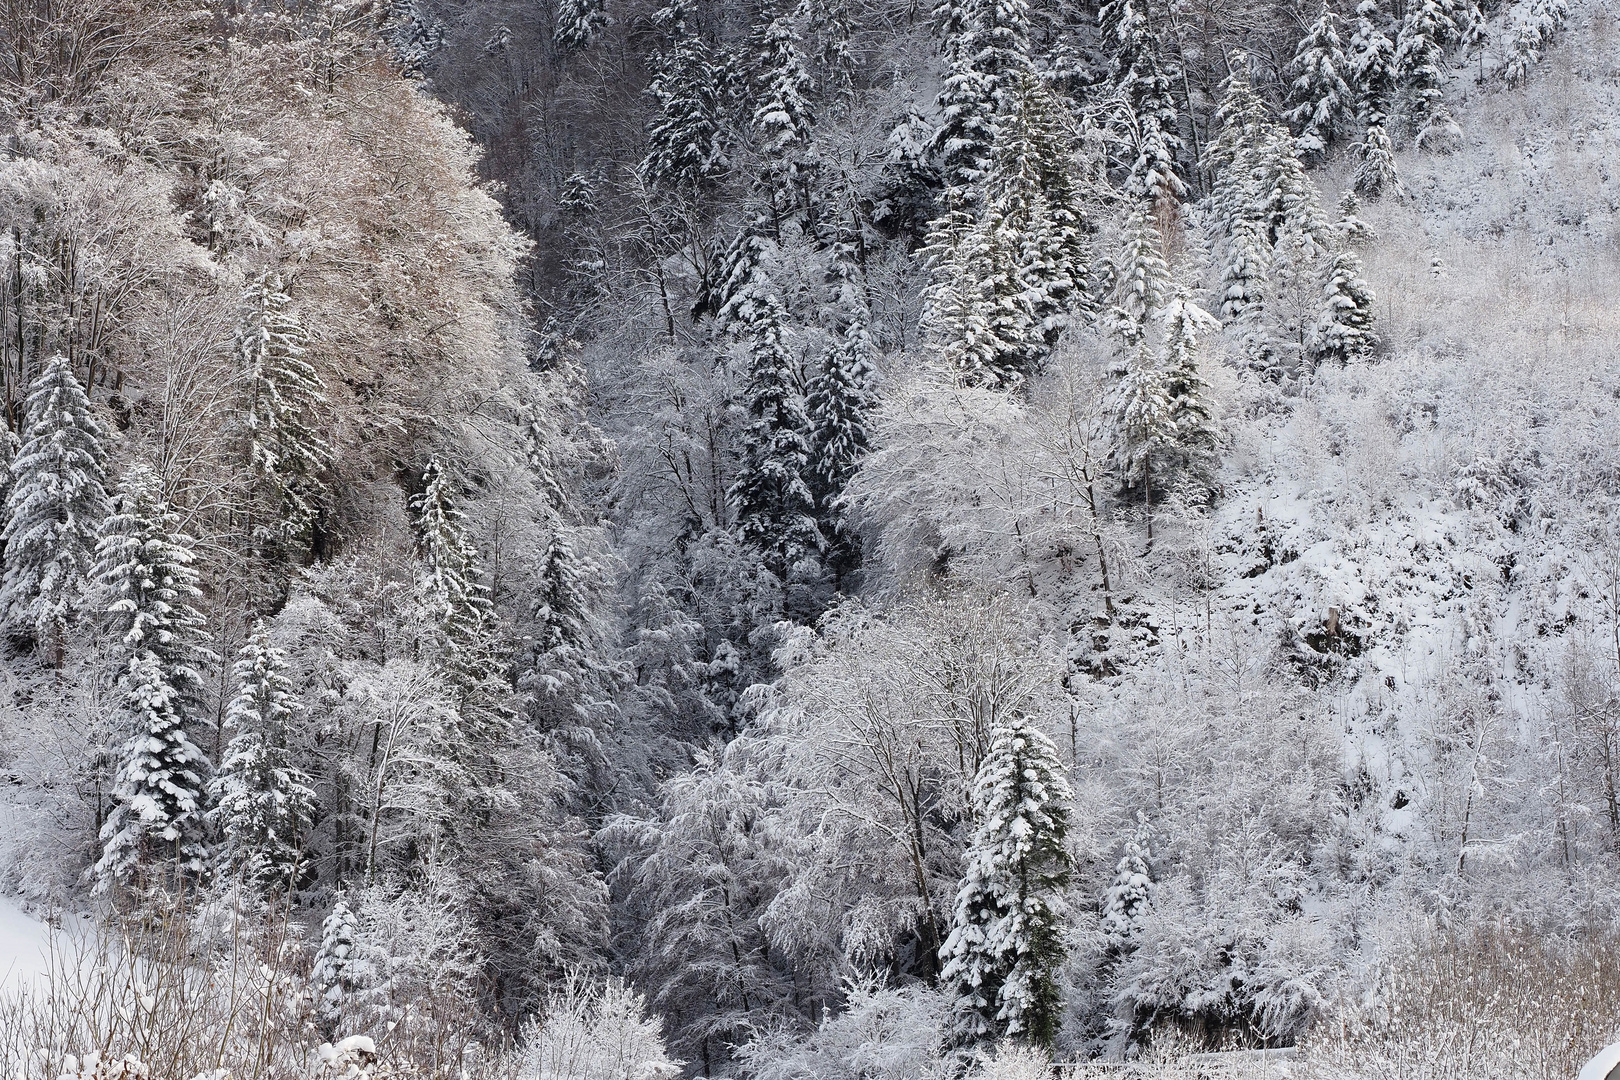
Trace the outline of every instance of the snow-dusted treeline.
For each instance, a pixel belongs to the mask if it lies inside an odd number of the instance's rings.
[[[704,0],[43,1],[0,11],[6,154],[0,161],[0,480],[8,883],[32,902],[93,908],[153,947],[233,965],[252,955],[288,1017],[249,1071],[287,1070],[298,1038],[332,1044],[311,1068],[584,1077],[1036,1077],[1048,1061],[1299,1043],[1301,1068],[1397,1075],[1473,1023],[1489,1030],[1454,1075],[1565,1068],[1613,1025],[1620,855],[1620,572],[1614,531],[1617,150],[1612,19],[1597,2],[1186,3],[1181,0],[833,0],[795,5]]]

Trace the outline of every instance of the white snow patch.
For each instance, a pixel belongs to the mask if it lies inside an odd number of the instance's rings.
[[[1601,1051],[1582,1068],[1577,1080],[1608,1080],[1620,1071],[1620,1043],[1616,1043]]]
[[[56,933],[47,923],[25,912],[13,897],[0,897],[0,993],[9,993],[33,984],[48,974],[53,937]]]

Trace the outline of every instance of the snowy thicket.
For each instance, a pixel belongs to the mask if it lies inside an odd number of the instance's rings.
[[[1299,1043],[1301,1068],[1369,1077],[1438,1068],[1435,1047],[1483,1024],[1463,1075],[1556,1070],[1614,1025],[1620,912],[1620,493],[1613,290],[1620,197],[1612,16],[1594,0],[1373,0],[1190,7],[1169,0],[732,3],[721,0],[54,1],[0,12],[0,622],[0,742],[8,784],[0,876],[32,901],[96,910],[140,942],[155,919],[193,934],[185,959],[328,1051],[264,1051],[247,1073],[573,1077],[1036,1077],[1052,1059],[1148,1057],[1176,1076],[1175,1050]],[[99,1034],[82,1071],[190,1069]],[[1573,969],[1595,1021],[1557,1021]]]

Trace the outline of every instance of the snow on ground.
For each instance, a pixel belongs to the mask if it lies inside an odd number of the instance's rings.
[[[43,921],[24,911],[14,898],[0,896],[0,994],[7,994],[37,982],[49,972],[53,936],[59,934]]]
[[[1585,1065],[1579,1075],[1578,1080],[1609,1080],[1620,1073],[1620,1043],[1616,1043],[1601,1051]]]

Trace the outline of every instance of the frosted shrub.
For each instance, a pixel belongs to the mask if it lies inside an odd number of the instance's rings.
[[[1306,1046],[1312,1074],[1352,1080],[1485,1080],[1510,1076],[1522,1080],[1568,1080],[1611,1036],[1620,1020],[1620,942],[1612,936],[1571,941],[1513,928],[1487,928],[1463,935],[1422,940],[1388,970],[1365,1004],[1318,1025]]]
[[[548,999],[545,1020],[531,1021],[524,1031],[520,1065],[520,1080],[670,1080],[681,1073],[681,1063],[669,1060],[663,1044],[661,1020],[646,1017],[644,1000],[617,980],[593,988],[576,972]]]

